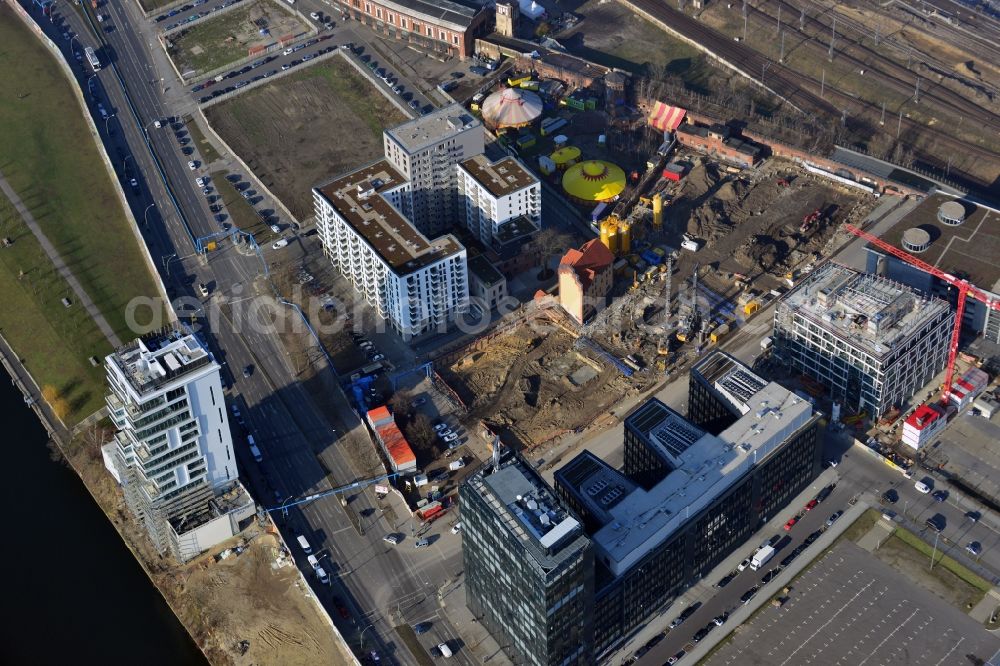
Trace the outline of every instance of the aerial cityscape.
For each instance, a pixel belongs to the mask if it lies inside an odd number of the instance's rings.
[[[1000,3],[994,0],[864,3],[850,0],[5,0],[0,13],[0,358],[12,384],[3,401],[11,449],[9,587],[0,660],[13,664],[430,664],[562,666],[1000,664]]]

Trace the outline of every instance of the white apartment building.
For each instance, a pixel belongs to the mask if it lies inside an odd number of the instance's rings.
[[[383,159],[371,165],[340,177],[313,189],[317,223],[325,254],[383,319],[406,340],[428,333],[445,330],[456,314],[467,309],[469,297],[466,249],[451,235],[444,235],[431,240],[411,224],[401,211],[406,209],[410,198],[410,182],[387,160]]]
[[[461,162],[456,166],[458,177],[457,185],[465,226],[487,247],[494,247],[494,239],[501,236],[503,225],[521,216],[531,222],[537,230],[541,224],[541,185],[537,178],[513,157],[506,157],[492,163],[481,153]]]
[[[173,329],[143,337],[107,356],[105,362],[109,391],[106,400],[111,420],[118,429],[114,441],[102,447],[106,466],[123,486],[126,502],[143,523],[160,553],[169,551],[182,560],[212,545],[204,534],[184,538],[184,534],[228,512],[220,510],[220,497],[226,495],[241,507],[235,522],[246,518],[246,503],[252,515],[254,506],[240,486],[220,374],[220,366],[196,337]],[[224,523],[237,531],[237,525],[227,518]]]
[[[384,131],[384,153],[386,158],[410,183],[411,196],[402,212],[420,232],[430,237],[443,233],[462,221],[455,165],[469,157],[483,153],[485,149],[485,135],[481,122],[459,105],[453,104]]]
[[[940,299],[921,296],[918,292],[886,278],[858,272],[830,261],[811,273],[779,302],[775,311],[773,336],[775,352],[799,371],[823,384],[833,400],[841,402],[847,410],[855,413],[866,412],[869,418],[876,419],[894,406],[902,406],[940,372],[946,364],[954,314],[947,303]]]

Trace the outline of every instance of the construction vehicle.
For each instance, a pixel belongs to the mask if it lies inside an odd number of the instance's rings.
[[[747,302],[744,306],[743,311],[745,316],[749,316],[755,313],[759,310],[760,306],[760,301],[755,299]]]
[[[818,208],[804,217],[799,229],[800,233],[804,233],[810,229],[815,224],[820,221],[822,215],[821,210]]]
[[[865,240],[884,251],[945,282],[958,290],[957,309],[950,345],[945,379],[942,388],[941,403],[947,403],[951,394],[957,354],[966,299],[968,295],[982,302],[990,309],[1000,311],[1000,301],[993,299],[984,292],[967,281],[945,272],[874,236],[848,223],[845,230]]]

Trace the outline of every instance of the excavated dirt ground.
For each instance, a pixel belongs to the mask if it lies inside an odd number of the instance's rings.
[[[629,393],[636,390],[640,382],[625,377],[620,371],[582,351],[573,348],[574,338],[558,327],[543,328],[536,323],[523,325],[490,341],[483,350],[470,353],[443,371],[448,382],[470,406],[470,418],[483,420],[497,431],[515,438],[528,449],[563,433],[585,427]]]

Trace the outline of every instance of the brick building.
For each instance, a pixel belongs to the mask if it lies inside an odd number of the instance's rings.
[[[762,147],[744,138],[735,135],[729,126],[718,123],[708,126],[687,122],[677,127],[676,134],[677,141],[686,147],[701,151],[725,161],[737,164],[744,167],[751,167],[764,157],[764,151]]]
[[[586,243],[579,249],[570,249],[561,260],[558,270],[559,302],[569,315],[579,323],[583,323],[604,306],[606,298],[612,287],[614,255],[597,238]]]
[[[474,8],[447,0],[344,0],[338,0],[337,6],[352,18],[371,27],[381,34],[403,40],[423,49],[465,59],[473,54],[475,39],[486,31],[489,12],[484,8]]]

